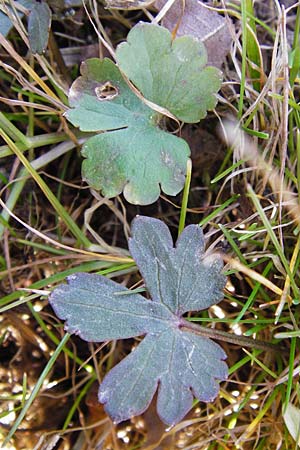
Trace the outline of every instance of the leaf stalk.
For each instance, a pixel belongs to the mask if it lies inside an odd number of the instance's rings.
[[[220,330],[218,330],[202,326],[191,322],[181,318],[180,328],[184,330],[191,331],[197,335],[218,340],[230,343],[241,346],[259,349],[265,351],[278,351],[279,347],[277,344],[249,338],[245,336],[241,336],[230,333]]]

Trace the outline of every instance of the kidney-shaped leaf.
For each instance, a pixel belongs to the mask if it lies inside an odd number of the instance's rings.
[[[216,93],[221,87],[221,73],[216,67],[205,67],[207,60],[207,56],[205,48],[201,41],[191,36],[182,36],[172,41],[171,33],[165,28],[154,24],[138,23],[128,34],[127,41],[119,45],[116,52],[116,56],[119,67],[141,92],[145,98],[167,109],[180,120],[189,123],[197,122],[206,116],[207,110],[213,109],[217,103]]]
[[[138,294],[132,293],[127,289],[104,277],[93,274],[75,274],[68,278],[68,283],[55,289],[49,299],[52,306],[58,317],[66,321],[66,329],[70,332],[76,332],[84,339],[90,341],[100,341],[146,335],[140,344],[122,361],[107,374],[99,389],[99,398],[114,421],[119,422],[141,413],[147,409],[158,387],[157,408],[158,414],[165,423],[172,425],[180,421],[191,408],[193,396],[202,401],[212,401],[218,393],[219,388],[216,380],[224,380],[227,376],[227,367],[223,360],[227,357],[220,346],[209,339],[182,329],[188,325],[182,314],[187,311],[206,308],[220,300],[225,282],[225,278],[221,271],[222,265],[218,256],[205,257],[203,236],[200,228],[193,225],[186,227],[174,248],[169,230],[160,220],[139,216],[134,222],[130,242],[130,249],[143,275],[153,300],[148,300]]]
[[[84,131],[109,131],[90,138],[83,147],[82,153],[86,158],[82,166],[83,178],[94,188],[101,191],[107,197],[113,197],[124,191],[125,199],[134,204],[150,204],[158,199],[160,192],[160,186],[167,195],[176,195],[182,188],[184,183],[187,159],[190,153],[188,145],[184,140],[162,130],[156,125],[157,115],[149,108],[131,91],[122,77],[120,71],[110,59],[101,60],[94,58],[84,62],[81,67],[81,75],[72,85],[69,96],[70,104],[73,108],[66,113],[67,118],[75,125]]]

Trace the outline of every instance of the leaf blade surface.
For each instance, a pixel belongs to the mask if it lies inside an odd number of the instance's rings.
[[[192,406],[193,392],[199,400],[212,401],[218,393],[219,388],[214,378],[225,379],[227,374],[227,366],[222,360],[227,357],[219,345],[206,338],[200,337],[171,327],[156,335],[148,334],[139,346],[109,372],[100,386],[99,393],[99,401],[105,404],[107,412],[117,423],[128,419],[145,411],[150,403],[158,386],[157,410],[160,417],[164,422],[171,426],[183,419]],[[213,363],[208,364],[212,359],[212,353],[214,359]],[[215,372],[215,377],[211,375]]]
[[[132,227],[134,236],[129,241],[130,251],[138,265],[151,295],[154,300],[165,304],[175,314],[181,315],[188,311],[197,311],[205,309],[219,301],[223,298],[222,291],[225,285],[226,279],[221,272],[223,264],[221,258],[216,255],[204,258],[204,240],[201,228],[196,225],[190,225],[182,232],[174,249],[172,238],[168,228],[164,223],[156,219],[141,217],[134,220]]]
[[[49,299],[54,310],[60,318],[66,320],[66,327],[69,332],[77,332],[86,341],[100,341],[146,335],[132,352],[112,369],[105,377],[99,388],[99,401],[105,404],[105,409],[115,422],[126,420],[135,415],[143,413],[150,403],[158,388],[157,411],[162,420],[170,426],[179,422],[191,408],[194,396],[202,401],[212,401],[217,395],[219,388],[217,380],[225,380],[227,376],[226,355],[220,346],[210,339],[188,331],[187,321],[181,316],[189,310],[206,308],[220,300],[222,288],[226,278],[220,273],[222,264],[219,257],[214,257],[215,266],[204,262],[212,258],[204,255],[204,240],[201,229],[195,225],[188,226],[181,234],[175,247],[169,230],[160,220],[139,216],[134,220],[129,248],[139,267],[152,298],[148,300],[138,294],[132,293],[126,288],[102,276],[91,274],[76,274],[69,277],[68,283],[55,289]]]
[[[185,178],[186,164],[190,151],[188,145],[184,140],[162,130],[156,124],[155,113],[142,102],[129,88],[122,77],[118,68],[108,58],[102,61],[94,58],[86,61],[81,68],[82,75],[72,85],[69,96],[70,104],[73,108],[66,113],[67,118],[76,126],[80,127],[84,131],[109,131],[97,135],[89,139],[83,147],[82,154],[86,158],[83,163],[83,177],[91,187],[101,191],[107,197],[113,197],[123,192],[125,197],[130,203],[143,205],[152,203],[158,199],[161,188],[167,195],[176,195],[183,187]],[[101,95],[107,94],[105,87],[108,83],[113,93],[103,99]]]
[[[206,67],[207,57],[205,48],[201,41],[191,36],[182,36],[172,41],[171,33],[167,29],[160,26],[141,22],[131,29],[127,37],[127,41],[119,45],[116,52],[116,57],[119,67],[147,99],[167,109],[180,120],[189,123],[196,123],[206,116],[207,110],[213,109],[217,101],[215,93],[221,88],[221,72],[214,67]]]
[[[36,2],[32,8],[29,15],[28,20],[28,35],[30,47],[32,53],[42,54],[45,50],[47,46],[49,37],[49,30],[50,30],[52,14],[48,4],[43,2],[41,3]]]
[[[49,299],[52,306],[58,317],[66,320],[66,330],[71,333],[79,334],[81,338],[91,342],[99,342],[107,340],[133,337],[142,335],[150,331],[160,331],[170,319],[170,312],[160,304],[148,300],[137,294],[131,294],[127,289],[107,278],[93,274],[77,273],[68,277],[68,284],[64,284],[55,289]],[[123,292],[129,293],[125,296],[121,296]]]

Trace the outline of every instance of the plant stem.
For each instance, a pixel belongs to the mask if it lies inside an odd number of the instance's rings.
[[[252,339],[245,336],[240,336],[223,331],[210,328],[195,324],[191,322],[181,318],[180,328],[185,329],[191,331],[200,336],[206,337],[227,342],[237,345],[242,346],[259,349],[266,351],[278,351],[280,346],[267,342]]]

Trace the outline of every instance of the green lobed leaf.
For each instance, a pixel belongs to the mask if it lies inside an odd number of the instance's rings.
[[[123,78],[120,69],[138,88],[145,98],[169,111],[179,119],[188,122],[197,122],[206,115],[207,110],[213,109],[216,103],[216,94],[221,84],[221,72],[213,67],[206,67],[207,56],[203,44],[195,38],[188,36],[183,36],[172,41],[170,31],[160,26],[151,24],[139,23],[130,31],[126,42],[119,45],[116,52],[116,56],[119,68],[110,60],[89,59],[81,65],[81,75],[72,85],[69,96],[71,109],[65,114],[69,121],[84,131],[97,131],[102,133],[88,140],[84,146],[82,153],[85,158],[82,169],[83,177],[92,188],[102,191],[103,196],[113,197],[123,192],[126,199],[131,203],[144,205],[152,203],[159,197],[160,190],[169,195],[175,195],[180,192],[184,184],[186,165],[190,152],[188,145],[184,140],[164,131],[159,127],[160,115],[145,104],[129,87]]]
[[[197,122],[206,116],[207,110],[213,109],[217,103],[216,94],[221,86],[221,73],[216,67],[205,67],[207,60],[206,49],[201,41],[191,36],[182,36],[173,40],[170,32],[165,28],[158,25],[144,23],[140,23],[131,29],[127,37],[127,41],[119,45],[116,51],[116,59],[121,70],[135,85],[141,92],[145,98],[167,109],[180,120],[189,123]]]
[[[176,195],[182,188],[184,184],[187,159],[190,153],[188,145],[184,140],[162,130],[157,125],[157,116],[152,109],[143,104],[127,85],[118,69],[110,59],[101,60],[94,58],[84,62],[81,67],[81,75],[72,85],[69,96],[70,104],[73,108],[66,113],[67,119],[84,131],[109,131],[90,138],[83,147],[82,154],[86,157],[82,169],[83,177],[90,186],[101,191],[107,197],[113,197],[124,191],[125,199],[134,204],[150,204],[158,199],[160,192],[160,187],[167,195]]]
[[[90,341],[104,341],[110,339],[127,338],[140,335],[146,335],[139,345],[107,374],[99,388],[99,398],[114,421],[119,422],[141,413],[147,409],[158,387],[157,408],[158,414],[165,423],[173,425],[179,422],[192,407],[193,395],[202,401],[212,401],[218,393],[219,388],[216,380],[224,380],[227,376],[227,367],[223,360],[227,357],[220,346],[209,339],[181,329],[187,323],[182,316],[184,312],[208,307],[221,299],[225,278],[221,273],[222,264],[218,256],[205,256],[203,235],[200,227],[192,225],[185,228],[177,242],[178,247],[174,248],[169,230],[160,220],[144,217],[139,217],[134,220],[132,228],[132,237],[129,244],[130,250],[142,272],[148,289],[152,296],[152,300],[148,300],[138,294],[131,293],[125,288],[102,276],[86,274],[75,274],[68,278],[68,284],[60,286],[54,290],[49,299],[54,310],[60,318],[66,320],[66,329],[70,332],[76,332],[84,339]]]

